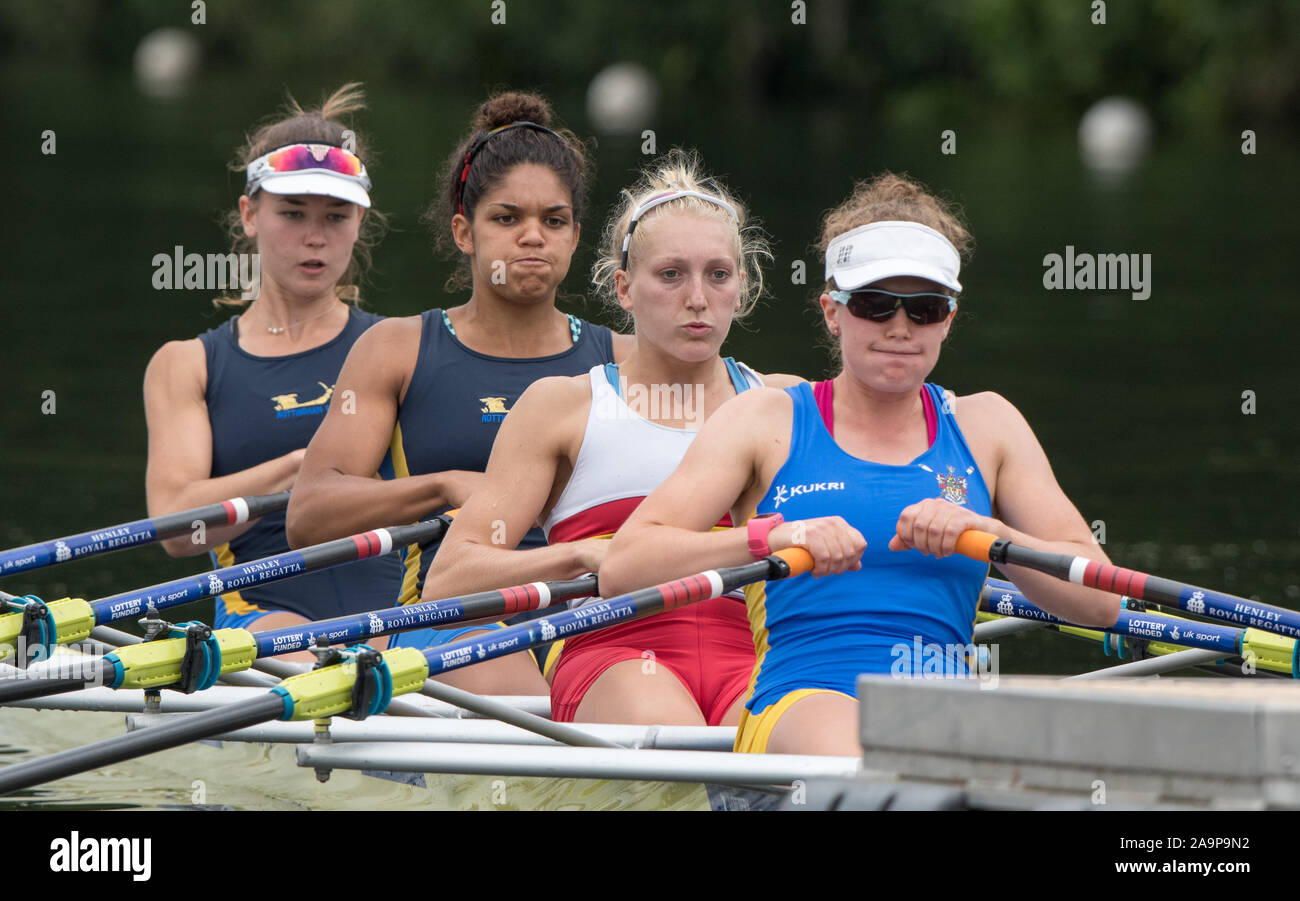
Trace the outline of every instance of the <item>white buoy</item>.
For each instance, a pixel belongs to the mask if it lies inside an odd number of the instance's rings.
[[[134,69],[140,90],[150,96],[162,98],[175,98],[185,93],[191,80],[198,68],[201,52],[198,41],[188,31],[169,27],[155,30],[144,37],[137,47],[134,58]]]
[[[653,76],[642,66],[636,63],[623,62],[609,65],[595,76],[589,86],[587,96],[588,115],[595,128],[604,134],[636,134],[649,125],[656,109],[658,89]]]
[[[1095,174],[1107,178],[1123,177],[1137,167],[1147,154],[1152,140],[1153,126],[1150,117],[1144,108],[1134,100],[1123,97],[1109,97],[1096,102],[1085,114],[1080,121],[1078,138],[1083,164]]]

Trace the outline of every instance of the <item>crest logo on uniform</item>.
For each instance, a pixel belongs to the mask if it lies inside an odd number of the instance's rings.
[[[507,398],[499,396],[479,397],[478,399],[481,405],[482,422],[501,422],[508,411],[507,406]]]
[[[277,415],[277,419],[322,413],[332,397],[334,387],[318,380],[317,383],[323,391],[317,397],[303,401],[299,401],[297,392],[278,395],[270,397]]]
[[[954,466],[947,466],[948,474],[935,473],[939,485],[942,498],[952,503],[966,506],[968,494],[966,477],[956,475]],[[972,470],[968,469],[968,473]]]

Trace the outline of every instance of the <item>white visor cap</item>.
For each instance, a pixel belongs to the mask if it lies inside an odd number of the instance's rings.
[[[268,174],[263,176],[257,188],[276,195],[316,195],[332,197],[353,203],[368,209],[371,203],[368,193],[358,179],[327,170],[308,170]]]
[[[861,226],[834,238],[826,249],[825,278],[841,290],[850,291],[886,278],[908,276],[924,278],[957,292],[962,290],[958,277],[960,270],[960,256],[957,250],[940,232],[919,223],[904,221],[880,221]]]

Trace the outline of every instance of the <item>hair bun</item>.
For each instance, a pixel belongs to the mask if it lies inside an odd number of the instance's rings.
[[[475,124],[475,131],[487,131],[520,121],[527,121],[551,128],[552,114],[550,105],[542,96],[524,92],[505,92],[490,97],[479,108]]]

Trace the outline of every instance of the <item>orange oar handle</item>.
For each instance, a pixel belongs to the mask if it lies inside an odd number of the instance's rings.
[[[957,540],[955,550],[963,555],[982,562],[990,562],[989,552],[992,545],[999,538],[994,534],[978,530],[967,530],[961,534]]]
[[[795,546],[777,551],[773,554],[785,561],[790,568],[790,577],[812,571],[814,565],[814,560],[811,554],[803,547]]]

